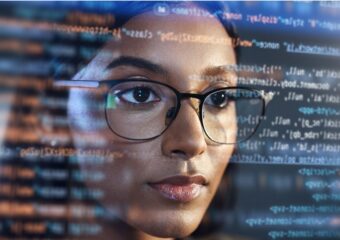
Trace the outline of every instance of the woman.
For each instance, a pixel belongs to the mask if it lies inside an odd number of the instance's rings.
[[[104,194],[99,201],[114,220],[106,220],[103,234],[95,239],[135,239],[182,238],[189,235],[197,228],[214,196],[229,160],[235,148],[235,143],[248,137],[255,131],[264,109],[264,97],[261,92],[236,87],[236,73],[232,69],[236,62],[235,42],[231,31],[227,31],[210,4],[185,2],[164,4],[154,3],[142,3],[126,7],[130,12],[117,17],[117,25],[121,31],[121,38],[109,40],[88,65],[70,81],[59,82],[59,85],[73,86],[70,91],[68,111],[74,144],[77,149],[92,148],[117,153],[115,158],[106,157],[96,164],[78,155],[81,170],[85,172],[98,171],[105,175],[105,181],[84,181],[88,189],[101,189]],[[191,9],[191,15],[180,14],[172,9]],[[253,117],[255,121],[247,121],[247,117]]]

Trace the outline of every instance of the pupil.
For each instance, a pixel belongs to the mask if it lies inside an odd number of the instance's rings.
[[[216,93],[211,96],[211,98],[212,102],[216,105],[220,105],[224,103],[226,98],[226,97],[225,93],[221,92],[220,93]]]
[[[144,102],[148,99],[150,95],[150,91],[147,88],[139,87],[134,90],[133,95],[135,99],[136,100],[140,102]]]

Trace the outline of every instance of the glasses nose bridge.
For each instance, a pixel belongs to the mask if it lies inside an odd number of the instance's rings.
[[[179,95],[179,99],[180,101],[185,99],[194,98],[200,100],[200,102],[203,101],[203,95],[195,93],[180,93]]]
[[[203,100],[203,96],[201,94],[193,93],[180,93],[179,96],[179,101],[181,101],[187,99],[194,98],[199,100],[199,101],[198,105],[197,105],[192,102],[191,101],[191,105],[195,110],[196,112],[199,116],[199,106]]]

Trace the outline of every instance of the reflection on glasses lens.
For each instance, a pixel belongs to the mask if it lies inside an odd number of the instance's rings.
[[[248,139],[255,131],[259,124],[263,114],[264,102],[261,95],[256,90],[242,89],[234,88],[236,89],[227,89],[219,90],[208,95],[203,104],[202,115],[203,113],[203,126],[208,137],[215,142],[220,143],[233,144]]]

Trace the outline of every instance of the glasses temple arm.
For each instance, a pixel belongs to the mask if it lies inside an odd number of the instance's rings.
[[[99,87],[99,83],[98,81],[82,80],[58,80],[53,82],[53,86],[58,87],[72,87],[89,88],[97,88]]]

